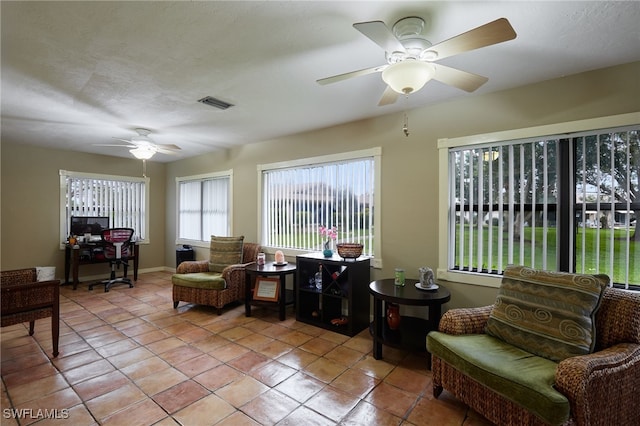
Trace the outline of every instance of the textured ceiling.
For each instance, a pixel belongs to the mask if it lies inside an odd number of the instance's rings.
[[[383,64],[384,52],[351,26],[356,22],[382,20],[390,26],[403,16],[421,16],[429,22],[424,32],[434,44],[501,17],[509,19],[517,34],[517,39],[442,60],[442,64],[489,77],[489,82],[472,94],[433,81],[408,99],[411,109],[459,97],[468,97],[600,68],[640,60],[640,2],[572,2],[398,1],[376,2],[279,1],[258,2],[13,2],[1,1],[2,140],[79,151],[130,157],[127,149],[98,147],[93,145],[115,143],[113,137],[131,139],[136,127],[149,128],[156,143],[180,145],[182,152],[176,156],[157,154],[152,161],[168,161],[285,135],[400,111],[406,102],[379,108],[378,101],[385,87],[378,73],[324,86],[317,85],[316,79]],[[236,105],[225,111],[214,109],[196,101],[209,95]]]

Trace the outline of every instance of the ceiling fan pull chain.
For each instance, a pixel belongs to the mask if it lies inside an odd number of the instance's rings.
[[[407,108],[408,100],[408,94],[406,94],[405,97],[405,105],[404,116],[403,131],[406,137],[410,136],[409,135],[408,122]]]

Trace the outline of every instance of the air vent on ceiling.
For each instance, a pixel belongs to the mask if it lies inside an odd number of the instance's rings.
[[[223,110],[225,110],[234,105],[215,98],[210,96],[207,96],[203,98],[198,100],[198,102]]]

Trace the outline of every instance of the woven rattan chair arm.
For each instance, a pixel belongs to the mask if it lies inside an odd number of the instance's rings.
[[[245,270],[246,266],[254,262],[247,263],[230,265],[224,268],[222,275],[226,282],[228,287],[232,285],[244,285],[245,279]]]
[[[250,263],[235,264],[227,266],[224,268],[222,273],[223,277],[229,274],[236,272],[240,272],[245,273],[245,267],[254,262],[248,262]]]
[[[176,268],[176,273],[181,274],[190,273],[205,272],[209,272],[209,260],[199,260],[197,261],[184,261],[178,265],[177,270]]]
[[[488,306],[471,308],[458,308],[448,310],[442,317],[439,324],[439,331],[449,334],[455,335],[468,334],[476,334],[483,333],[493,305]]]
[[[621,343],[595,353],[565,359],[558,364],[555,377],[555,387],[568,398],[573,416],[579,425],[600,424],[619,424],[620,419],[640,419],[637,408],[633,403],[612,404],[611,395],[615,395],[615,400],[621,402],[634,400],[638,396],[637,392],[640,387],[640,345],[632,343]]]

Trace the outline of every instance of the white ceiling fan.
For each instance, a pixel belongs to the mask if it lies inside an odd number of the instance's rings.
[[[103,146],[122,147],[129,148],[129,150],[136,158],[146,160],[151,158],[156,153],[171,154],[175,154],[182,149],[175,144],[157,144],[148,136],[151,132],[150,130],[142,128],[136,128],[135,130],[138,134],[130,139],[113,138],[127,143],[126,145],[122,144],[95,144],[95,146]]]
[[[436,61],[462,53],[510,40],[516,38],[516,33],[506,18],[501,18],[434,45],[421,34],[426,22],[421,17],[409,17],[398,20],[390,30],[382,20],[352,24],[355,28],[386,51],[386,64],[317,80],[319,84],[323,85],[382,71],[382,79],[388,85],[379,102],[380,106],[395,103],[400,93],[407,95],[421,89],[429,80],[433,79],[469,92],[473,92],[487,81],[486,77],[438,64]]]

